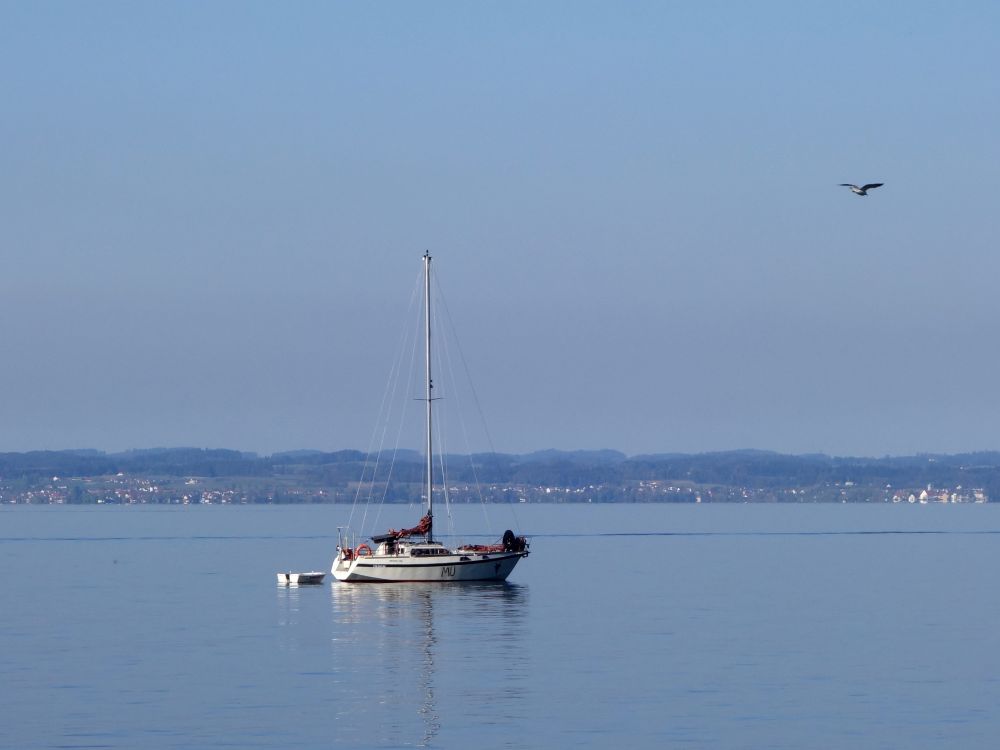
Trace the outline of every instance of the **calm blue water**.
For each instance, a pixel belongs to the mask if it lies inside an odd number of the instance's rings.
[[[533,536],[533,551],[505,585],[277,587],[277,570],[327,569],[346,510],[338,507],[42,508],[0,508],[0,565],[5,576],[0,621],[0,748],[562,748],[994,748],[1000,735],[1000,612],[1000,508],[988,506],[517,506],[519,528]],[[496,528],[487,530],[481,508],[456,510],[456,527],[497,536],[510,522],[509,508],[489,511]],[[403,525],[419,517],[418,510],[389,508],[386,525]]]

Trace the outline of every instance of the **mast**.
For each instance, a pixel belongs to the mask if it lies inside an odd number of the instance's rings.
[[[431,372],[431,340],[430,277],[430,267],[431,257],[428,250],[423,257],[424,264],[425,298],[425,361],[426,415],[425,421],[426,433],[426,476],[427,510],[426,515],[429,521],[426,538],[429,543],[433,538],[433,504],[432,500],[433,478],[432,437],[432,390],[433,386]]]

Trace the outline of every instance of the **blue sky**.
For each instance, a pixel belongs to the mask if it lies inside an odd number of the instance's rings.
[[[1000,148],[1000,5],[988,2],[634,2],[274,3],[0,2],[0,246],[4,263],[0,281],[0,450],[196,445],[260,451],[366,447],[421,253],[431,249],[497,450],[612,448],[634,453],[748,448],[858,455],[1000,449],[997,255]],[[838,182],[886,182],[865,199],[853,196]]]

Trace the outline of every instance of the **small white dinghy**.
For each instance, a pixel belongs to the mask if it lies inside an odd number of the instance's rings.
[[[315,571],[297,573],[295,572],[281,572],[277,573],[277,579],[279,584],[292,585],[314,585],[321,584],[326,573]]]

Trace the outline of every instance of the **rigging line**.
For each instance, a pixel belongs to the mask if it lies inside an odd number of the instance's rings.
[[[447,451],[445,436],[444,422],[448,415],[439,409],[434,423],[438,447],[438,460],[440,467],[442,487],[442,493],[445,505],[445,513],[448,521],[447,530],[453,536],[455,529],[450,498],[448,474]],[[434,353],[436,372],[443,372],[442,352],[447,350],[447,337],[438,335],[439,344]],[[435,305],[432,312],[435,324],[439,323],[439,314]],[[435,330],[440,330],[440,326],[436,325]]]
[[[451,352],[451,339],[457,340],[457,333],[452,326],[447,329],[451,336],[440,336],[440,342],[441,357],[447,370],[453,389],[455,407],[452,411],[457,414],[462,433],[466,454],[483,515],[487,530],[492,534],[493,530],[486,508],[485,500],[482,490],[482,486],[472,454],[472,450],[468,427],[465,418],[465,411],[463,407],[461,389],[457,387],[458,381],[456,377],[453,359]],[[437,289],[439,298],[443,300],[443,294],[439,285]]]
[[[445,510],[445,514],[448,522],[447,527],[449,534],[454,535],[454,520],[450,500],[448,473],[446,454],[446,447],[441,424],[443,420],[439,416],[435,423],[435,429],[437,441],[439,446],[438,457]]]
[[[405,394],[414,377],[416,352],[419,335],[419,316],[415,314],[422,297],[421,275],[418,274],[407,316],[409,332],[406,339],[410,351],[409,365],[405,379],[402,375],[402,360],[407,347],[403,348],[400,353],[400,366],[392,396],[393,404],[399,407],[395,438],[390,456],[389,468],[386,473],[383,491],[376,505],[375,512],[370,528],[374,529],[378,526],[391,483],[398,457],[402,430],[406,421],[407,407]],[[396,395],[397,389],[401,392],[401,396]],[[371,491],[374,497],[374,485]]]
[[[361,524],[363,530],[367,517],[368,507],[372,500],[379,465],[381,461],[381,449],[385,441],[385,432],[390,421],[404,355],[409,326],[410,313],[413,309],[418,295],[420,277],[417,275],[411,292],[407,313],[404,317],[399,337],[399,342],[395,350],[392,363],[383,392],[382,399],[375,424],[369,441],[361,478],[358,485],[348,522],[350,527],[365,484],[366,471],[371,468],[371,474],[368,484],[368,492]],[[373,462],[372,455],[378,437],[378,448],[374,453],[375,457]],[[381,424],[381,435],[378,434]]]
[[[451,329],[454,333],[455,344],[472,394],[473,400],[476,406],[489,448],[489,453],[496,469],[500,468],[497,458],[497,453],[479,397],[472,379],[470,370],[461,345],[447,302],[438,285],[440,301]],[[515,528],[521,528],[520,523],[514,505],[510,500],[506,493],[502,493],[507,502],[508,508],[514,519]],[[435,283],[438,283],[435,276]]]
[[[391,479],[397,459],[407,410],[405,405],[401,405],[395,441],[393,448],[390,465],[387,475],[382,497],[379,502],[378,507],[373,523],[373,527],[378,524],[388,493]],[[417,343],[419,336],[420,321],[417,318],[416,329],[411,337],[409,374],[407,380],[412,384],[417,369],[416,362]],[[418,316],[413,316],[415,320]]]
[[[395,351],[392,365],[388,377],[374,429],[368,445],[368,450],[365,460],[365,470],[371,465],[371,474],[368,484],[368,492],[365,502],[365,508],[362,518],[362,530],[366,521],[368,508],[372,500],[376,478],[381,460],[381,448],[384,444],[386,426],[391,419],[391,415],[394,404],[394,396],[401,366],[407,332],[407,325],[403,325],[400,335],[400,342]],[[353,520],[354,512],[365,485],[364,480],[365,472],[363,469],[361,481],[358,486],[352,511],[349,520],[350,524]],[[412,309],[416,295],[417,286],[415,283],[408,308]],[[375,458],[372,463],[373,449],[376,445],[376,437],[379,433],[379,424],[383,426],[378,441],[378,449],[374,451]],[[408,320],[409,316],[405,316],[404,321]]]

